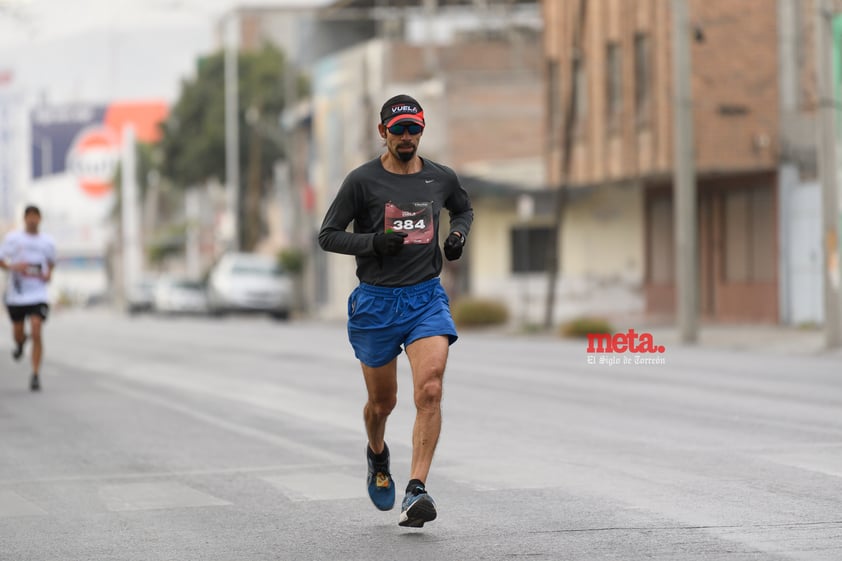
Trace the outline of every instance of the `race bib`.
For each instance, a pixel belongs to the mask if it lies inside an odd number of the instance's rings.
[[[404,244],[429,244],[433,239],[435,230],[433,226],[433,209],[432,202],[420,202],[396,204],[388,201],[385,206],[385,220],[384,231],[391,231],[407,233]]]
[[[38,264],[28,263],[25,273],[27,276],[36,277],[40,277],[42,274],[42,265]]]

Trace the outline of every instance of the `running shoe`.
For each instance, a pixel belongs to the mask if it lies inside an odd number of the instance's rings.
[[[425,523],[435,520],[437,516],[436,506],[434,501],[427,492],[425,488],[419,486],[407,492],[403,500],[399,521],[399,526],[418,528],[423,527]]]
[[[388,447],[384,445],[385,460],[379,463],[373,459],[371,450],[367,446],[367,458],[368,466],[367,483],[369,495],[374,505],[380,510],[385,511],[390,510],[394,507],[395,499],[395,485],[390,473],[390,460]]]
[[[25,343],[27,339],[25,336],[24,339],[20,344],[16,344],[16,348],[12,352],[13,359],[17,361],[22,357]]]
[[[30,380],[30,388],[32,392],[39,391],[41,390],[39,377],[38,375],[33,373]]]

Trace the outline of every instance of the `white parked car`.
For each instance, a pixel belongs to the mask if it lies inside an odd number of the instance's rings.
[[[245,253],[230,253],[223,256],[210,272],[208,280],[207,291],[209,311],[213,314],[220,315],[229,312],[265,312],[278,319],[287,319],[293,306],[293,282],[291,276],[283,271],[277,260],[269,256]]]
[[[143,278],[133,284],[127,294],[127,309],[130,314],[136,314],[142,312],[150,312],[154,310],[157,281],[151,278]]]
[[[163,278],[157,282],[155,292],[154,307],[157,312],[166,313],[206,313],[208,308],[204,285],[198,281],[176,278]]]

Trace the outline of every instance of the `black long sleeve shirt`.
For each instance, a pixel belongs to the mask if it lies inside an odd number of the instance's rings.
[[[345,179],[326,214],[319,235],[320,246],[326,251],[357,256],[357,276],[362,283],[383,286],[410,286],[438,276],[442,268],[442,253],[439,246],[439,216],[443,207],[450,212],[450,231],[458,231],[467,239],[473,219],[473,211],[469,197],[453,170],[424,158],[421,172],[411,174],[394,174],[384,169],[379,157],[352,170]],[[400,253],[395,256],[380,256],[375,253],[373,242],[375,234],[389,229],[404,231],[409,234]],[[353,233],[345,230],[353,220]]]

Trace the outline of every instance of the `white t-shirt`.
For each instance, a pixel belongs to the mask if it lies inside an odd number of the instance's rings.
[[[26,262],[29,266],[26,273],[15,273],[9,272],[5,300],[7,305],[16,306],[39,304],[48,302],[48,295],[47,284],[41,277],[55,261],[55,245],[53,240],[50,236],[41,233],[33,235],[22,231],[15,231],[6,235],[0,248],[0,257],[8,266]]]

